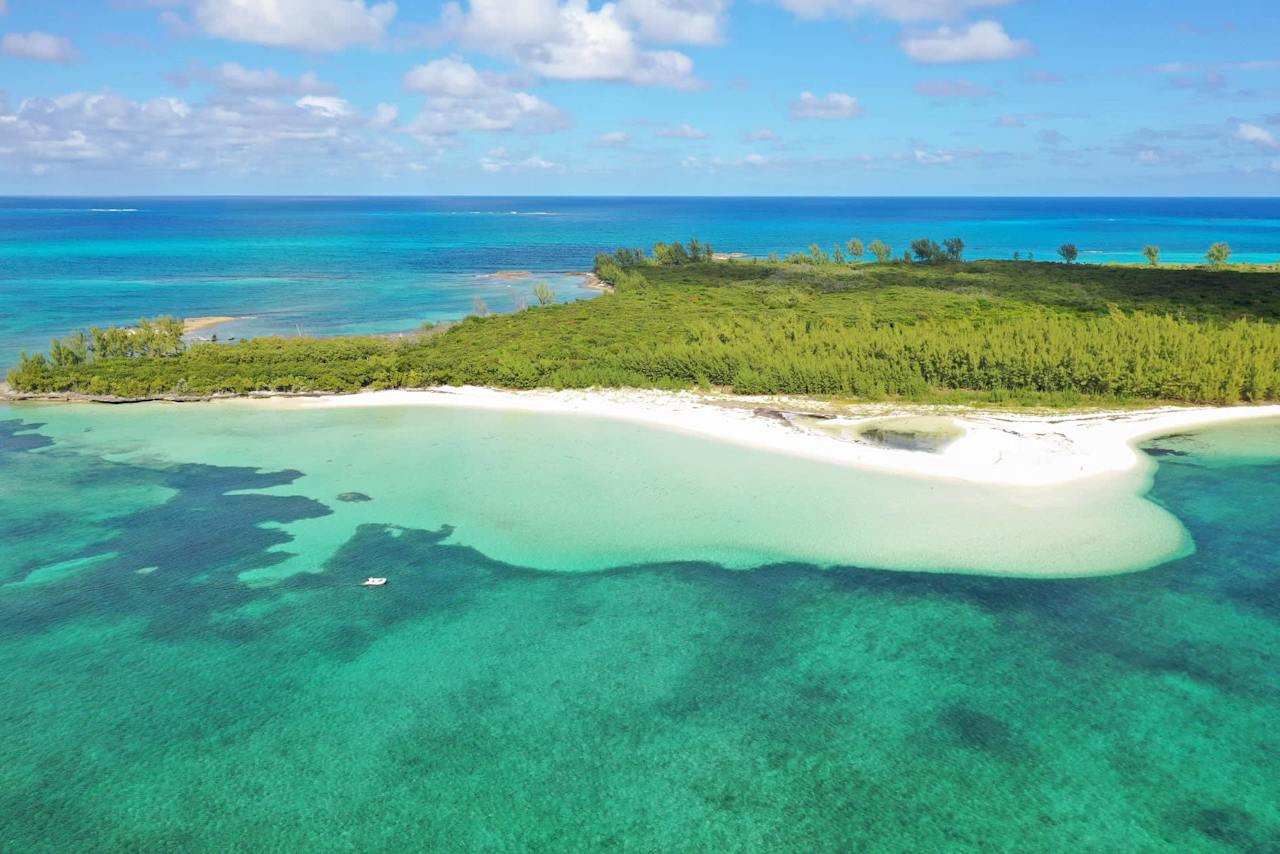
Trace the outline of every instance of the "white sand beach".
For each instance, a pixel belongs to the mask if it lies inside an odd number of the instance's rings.
[[[616,419],[713,438],[733,443],[838,464],[905,475],[1009,486],[1050,486],[1133,469],[1143,461],[1133,445],[1140,440],[1224,422],[1280,416],[1280,405],[1223,407],[1173,407],[1133,411],[1022,415],[952,407],[875,405],[836,407],[804,400],[633,390],[547,391],[503,391],[473,386],[409,391],[380,391],[353,395],[273,399],[279,405],[303,407],[434,406],[554,413]],[[936,452],[894,448],[817,429],[812,420],[795,416],[801,412],[822,413],[825,426],[847,428],[847,435],[882,422],[928,415],[933,420],[944,419],[959,429],[960,437]]]
[[[241,320],[250,319],[246,316],[202,316],[200,317],[192,317],[184,319],[184,333],[189,334],[232,322]]]

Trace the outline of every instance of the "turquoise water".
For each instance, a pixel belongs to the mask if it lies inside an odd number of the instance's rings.
[[[1195,545],[1147,571],[1089,579],[1028,579],[874,570],[813,560],[762,521],[771,511],[793,522],[807,496],[814,507],[843,494],[847,517],[889,511],[907,532],[925,522],[911,507],[877,507],[893,487],[854,477],[845,486],[786,460],[798,483],[773,466],[778,457],[725,448],[720,463],[741,469],[729,494],[701,507],[709,530],[758,529],[751,556],[673,524],[708,496],[681,497],[663,457],[681,465],[711,452],[688,437],[593,423],[594,446],[562,421],[482,412],[440,422],[445,414],[290,409],[0,407],[0,848],[10,850],[990,850],[1273,851],[1280,839],[1280,422],[1208,430],[1148,445],[1156,466],[1149,496]],[[655,554],[606,566],[540,564],[582,555],[555,542],[574,513],[599,530],[649,525]],[[560,486],[557,465],[576,457],[617,456],[613,476],[633,478],[624,494],[570,494]],[[368,445],[406,463],[400,481],[436,478],[461,496],[399,485],[388,473],[347,466]],[[353,584],[375,570],[393,581],[378,591]],[[411,522],[398,487],[423,501]],[[520,456],[540,455],[544,465],[508,470]],[[627,537],[601,534],[597,542],[626,548]],[[330,549],[315,529],[344,532]]]
[[[562,300],[594,295],[558,273],[589,269],[596,251],[698,237],[723,250],[757,254],[803,250],[815,241],[827,247],[855,236],[885,239],[901,253],[913,238],[961,236],[971,258],[1009,258],[1015,251],[1050,260],[1064,241],[1079,245],[1082,260],[1142,262],[1141,249],[1147,242],[1161,245],[1166,261],[1200,261],[1211,242],[1228,240],[1241,262],[1280,261],[1280,199],[650,198],[0,198],[0,365],[12,364],[22,349],[45,349],[50,338],[83,326],[127,322],[157,314],[248,317],[218,330],[220,335],[394,333],[423,323],[466,316],[479,296],[495,311],[509,311],[531,295],[532,281],[514,282],[484,277],[497,270],[528,270],[549,281]]]
[[[451,531],[450,543],[474,547],[489,557],[537,569],[585,571],[670,560],[704,560],[737,569],[796,558],[819,564],[1006,574],[1102,574],[1148,567],[1188,552],[1191,540],[1177,517],[1143,497],[1151,471],[1141,470],[1050,489],[1007,489],[857,471],[604,419],[529,413],[447,409],[418,406],[330,408],[306,400],[224,401],[214,406],[148,405],[111,407],[25,405],[21,410],[60,448],[128,463],[190,463],[298,472],[271,490],[278,495],[303,495],[325,504],[326,512],[280,523],[287,544],[239,576],[248,583],[270,583],[297,573],[315,572],[366,523]],[[62,559],[57,552],[38,555],[41,568]],[[377,500],[336,501],[347,493]]]

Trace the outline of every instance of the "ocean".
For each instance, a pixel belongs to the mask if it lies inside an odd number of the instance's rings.
[[[1147,442],[1144,468],[1046,492],[877,475],[612,421],[514,412],[303,407],[284,401],[192,405],[0,404],[0,851],[47,852],[103,850],[1273,851],[1280,836],[1280,420],[1211,428]],[[1138,262],[1144,243],[1159,243],[1168,262],[1198,260],[1210,242],[1228,240],[1240,261],[1280,260],[1280,201],[1251,199],[132,199],[0,199],[0,361],[77,327],[161,314],[234,316],[220,335],[393,333],[468,314],[480,298],[494,311],[512,310],[542,280],[564,301],[595,296],[568,273],[587,269],[596,250],[697,236],[721,250],[761,255],[847,240],[962,236],[970,257],[1051,256],[1060,242],[1076,242],[1085,260]],[[1094,577],[1024,578],[1050,564]],[[392,579],[384,589],[357,586],[369,574]]]
[[[721,251],[762,255],[802,251],[815,242],[827,248],[854,237],[885,240],[900,254],[915,237],[962,237],[969,258],[1009,258],[1014,252],[1052,261],[1061,243],[1075,243],[1082,261],[1141,262],[1144,244],[1159,244],[1166,262],[1199,262],[1211,242],[1228,241],[1240,262],[1280,262],[1280,199],[657,198],[0,198],[0,364],[12,364],[21,350],[47,349],[50,338],[90,325],[121,324],[157,314],[240,317],[207,333],[223,336],[393,333],[467,315],[480,297],[491,311],[509,311],[530,300],[533,282],[546,279],[561,300],[595,296],[564,272],[588,270],[597,251],[698,237]],[[533,271],[531,281],[491,277],[498,271]]]
[[[884,478],[616,422],[510,412],[321,408],[228,402],[196,405],[0,405],[0,821],[0,848],[13,851],[246,850],[1272,851],[1280,835],[1280,554],[1280,420],[1213,428],[1146,443],[1150,469],[1094,509],[1068,507],[1050,521],[1063,534],[1139,550],[1175,532],[1174,550],[1143,571],[1053,581],[946,572],[1010,553],[1044,535],[1003,516],[1029,492]],[[908,551],[924,543],[929,572],[884,570],[880,546],[894,538]],[[359,588],[366,575],[389,576],[387,588]]]

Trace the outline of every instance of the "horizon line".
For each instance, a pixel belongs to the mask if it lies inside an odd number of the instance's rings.
[[[251,194],[224,193],[192,194],[164,193],[132,194],[91,193],[57,193],[53,194],[0,194],[0,199],[289,199],[619,199],[684,199],[695,200],[718,199],[814,199],[851,200],[964,199],[1015,200],[1058,199],[1067,200],[1243,200],[1280,201],[1280,195],[1072,195],[1060,194],[976,195],[954,194],[845,195],[831,194],[527,194],[401,194],[287,193]]]

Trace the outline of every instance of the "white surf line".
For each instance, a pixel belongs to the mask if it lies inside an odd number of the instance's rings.
[[[803,430],[783,420],[755,415],[750,405],[773,409],[789,405],[783,398],[708,397],[688,392],[672,393],[642,390],[506,391],[476,387],[448,387],[417,391],[393,390],[309,398],[274,398],[254,403],[303,408],[398,406],[483,409],[603,417],[652,426],[821,461],[898,474],[1009,486],[1045,487],[1130,470],[1142,464],[1144,458],[1134,447],[1139,440],[1209,425],[1265,417],[1280,417],[1280,405],[1224,407],[1164,408],[1138,411],[1051,415],[1025,415],[978,411],[942,412],[936,407],[873,407],[840,417],[837,423],[854,427],[891,417],[928,415],[948,418],[964,430],[964,435],[937,453],[887,448]]]

